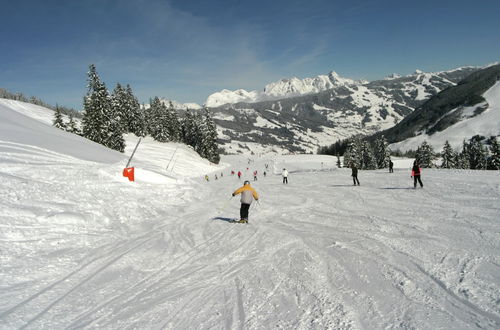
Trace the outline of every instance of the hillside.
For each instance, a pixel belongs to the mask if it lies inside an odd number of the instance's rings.
[[[444,90],[430,99],[394,127],[379,133],[374,136],[384,135],[390,143],[400,142],[392,147],[401,149],[415,148],[419,141],[427,140],[432,142],[436,147],[441,148],[447,138],[456,148],[464,139],[468,139],[474,135],[500,135],[498,100],[499,95],[498,80],[500,80],[500,65],[494,65],[478,71],[472,74],[457,84]],[[408,138],[408,142],[402,142]]]
[[[277,82],[265,88],[276,92],[258,97],[250,97],[241,90],[237,93],[247,95],[241,99],[253,101],[244,103],[227,104],[211,109],[219,130],[219,139],[225,151],[230,154],[269,151],[273,150],[281,153],[294,152],[315,152],[317,148],[357,134],[369,135],[394,126],[430,97],[462,80],[477,68],[466,67],[444,72],[430,73],[419,72],[405,77],[394,77],[372,82],[363,82],[342,78],[335,74],[299,81],[294,79]]]
[[[121,169],[134,143],[129,136],[125,155],[115,153],[51,127],[41,109],[23,104],[1,104],[0,139],[0,279],[0,329],[34,328],[165,329],[385,329],[390,328],[445,329],[498,329],[500,325],[498,295],[500,291],[499,180],[496,171],[428,170],[423,173],[424,189],[413,189],[409,177],[409,160],[398,160],[394,174],[383,171],[360,171],[361,186],[353,187],[349,170],[335,168],[336,159],[328,156],[309,155],[261,157],[227,156],[222,159],[227,167],[210,165],[183,146],[148,142],[138,149],[136,167],[144,170],[132,184],[121,177]],[[238,216],[239,199],[230,195],[242,182],[229,174],[231,169],[243,171],[246,180],[255,169],[259,171],[259,180],[251,183],[259,192],[259,203],[251,204],[249,225],[229,223]],[[281,168],[287,168],[290,173],[288,186],[281,184]],[[167,168],[167,159],[175,159],[175,166]],[[210,183],[201,177],[210,170]],[[261,175],[269,164],[268,176]],[[225,174],[214,181],[214,174]]]

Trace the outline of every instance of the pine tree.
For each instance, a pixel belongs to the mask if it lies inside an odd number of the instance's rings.
[[[61,111],[61,110],[56,104],[56,108],[54,114],[53,126],[60,129],[65,130],[67,129],[67,125],[64,123],[63,118]]]
[[[488,160],[488,169],[495,170],[500,170],[500,146],[496,137],[492,137],[491,139],[490,150],[490,156]]]
[[[121,125],[124,132],[127,132],[129,111],[127,101],[127,95],[125,89],[118,82],[111,96],[111,103],[114,116],[120,118]]]
[[[471,169],[486,169],[488,156],[487,151],[481,141],[481,137],[475,136],[470,139],[468,146],[469,163]]]
[[[181,129],[179,119],[176,111],[173,106],[172,102],[170,100],[169,105],[167,110],[168,124],[168,129],[169,137],[170,141],[180,141],[181,133]]]
[[[204,108],[204,112],[203,119],[201,127],[201,144],[202,146],[200,155],[203,157],[216,164],[218,164],[220,160],[220,157],[217,142],[217,131],[216,126],[207,108]]]
[[[419,165],[424,168],[434,167],[433,161],[435,158],[435,154],[433,149],[431,145],[430,145],[425,141],[423,141],[421,145],[418,148],[416,152],[416,160]]]
[[[168,122],[168,118],[167,109],[163,102],[156,96],[154,99],[150,101],[150,107],[148,111],[149,117],[149,126],[148,131],[151,136],[157,141],[162,142],[169,142]]]
[[[462,150],[458,155],[457,153],[457,157],[456,164],[457,162],[457,167],[461,169],[470,169],[469,156],[469,147],[466,141],[464,139],[462,146]]]
[[[363,169],[372,170],[377,168],[377,162],[373,152],[373,150],[370,145],[367,141],[363,141],[362,143],[361,141],[361,165],[360,169]]]
[[[69,118],[69,122],[66,129],[68,132],[79,135],[81,134],[80,130],[79,130],[73,117],[74,116],[70,114]]]
[[[390,151],[387,146],[388,146],[387,142],[384,136],[382,136],[375,141],[374,154],[376,160],[377,166],[377,168],[381,169],[382,168],[386,168],[389,166],[390,158]]]
[[[88,78],[88,90],[84,100],[84,112],[82,120],[82,135],[86,138],[98,143],[122,152],[124,149],[123,130],[121,126],[119,114],[114,115],[111,99],[104,83],[100,79],[96,71],[95,65],[91,64],[89,67]]]
[[[456,163],[457,156],[455,151],[452,148],[448,141],[446,141],[444,145],[442,153],[441,152],[442,162],[441,167],[444,168],[456,168],[459,166]]]
[[[361,147],[361,143],[359,139],[357,138],[352,138],[348,140],[346,151],[344,154],[344,167],[348,167],[350,168],[354,164],[357,168],[361,168],[362,160]]]
[[[193,147],[196,151],[197,138],[195,118],[194,114],[188,109],[186,112],[184,119],[183,118],[181,127],[182,135],[182,139],[184,143],[188,145]]]
[[[145,127],[145,114],[143,110],[140,106],[138,99],[134,95],[130,86],[131,85],[127,85],[126,90],[126,120],[126,130],[138,136],[146,136]]]

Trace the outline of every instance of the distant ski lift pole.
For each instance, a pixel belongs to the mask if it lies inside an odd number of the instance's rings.
[[[135,177],[134,176],[134,167],[129,167],[129,166],[134,155],[140,143],[142,138],[139,138],[139,139],[128,161],[126,167],[123,171],[123,176],[128,178],[130,182],[131,181],[134,181]]]

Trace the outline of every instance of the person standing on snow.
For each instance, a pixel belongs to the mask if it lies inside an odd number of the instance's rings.
[[[354,185],[358,184],[357,185],[359,186],[360,184],[357,176],[358,174],[358,170],[355,164],[353,163],[351,163],[352,174]]]
[[[283,184],[288,184],[288,178],[287,180],[288,174],[288,172],[284,167],[282,173],[283,180]]]
[[[390,160],[389,163],[389,172],[392,173],[394,172],[393,169],[394,162],[393,164],[392,160]]]
[[[241,175],[242,175],[241,171],[238,171],[237,176],[238,174],[238,179],[241,179]]]
[[[257,181],[257,171],[254,171],[253,174],[253,180],[256,181]]]
[[[249,181],[244,181],[244,185],[232,193],[233,197],[241,193],[241,197],[240,218],[239,223],[248,223],[248,214],[250,206],[254,198],[257,202],[259,197],[255,189],[251,186]]]
[[[417,185],[417,181],[418,181],[421,187],[422,188],[423,188],[423,184],[421,180],[421,171],[419,166],[418,165],[417,161],[415,161],[412,168],[411,177],[414,178],[414,189],[415,189]]]

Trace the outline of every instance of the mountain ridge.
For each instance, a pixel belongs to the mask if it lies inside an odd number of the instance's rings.
[[[368,82],[362,82],[344,79],[334,87],[317,93],[291,96],[275,100],[268,100],[257,102],[246,102],[228,103],[210,109],[218,126],[219,138],[223,150],[228,153],[263,152],[274,150],[281,152],[295,152],[306,153],[315,152],[319,146],[331,144],[340,139],[344,139],[354,135],[369,135],[393,126],[432,96],[447,88],[456,84],[471,73],[479,70],[474,67],[463,67],[451,70],[434,73],[418,72],[412,75]],[[283,91],[290,91],[285,83]],[[260,142],[263,147],[256,147]]]

